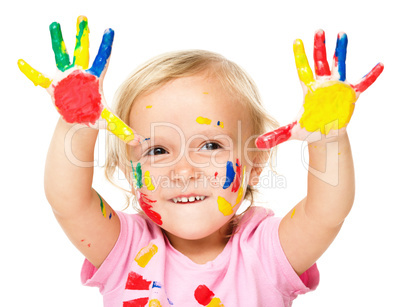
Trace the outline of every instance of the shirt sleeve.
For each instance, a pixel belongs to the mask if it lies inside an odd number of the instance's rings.
[[[131,215],[116,211],[116,213],[120,220],[120,233],[117,242],[98,270],[86,259],[85,260],[81,272],[81,283],[86,286],[98,287],[102,294],[108,293],[120,285],[121,282],[124,281],[127,274],[127,268],[129,268],[133,258],[133,252],[132,245],[143,236],[146,225],[143,219],[137,218],[136,215]]]
[[[280,291],[294,299],[300,294],[304,294],[317,288],[319,281],[319,273],[316,263],[300,276],[297,275],[287,258],[282,248],[279,237],[279,225],[281,221],[281,218],[269,218],[270,222],[266,223],[270,237],[268,248],[270,251],[268,252],[276,264],[278,269],[276,273],[280,275],[278,279],[278,286]]]

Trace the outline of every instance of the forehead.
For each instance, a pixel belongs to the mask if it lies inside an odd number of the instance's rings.
[[[186,134],[199,133],[203,131],[207,133],[223,133],[235,136],[237,133],[240,120],[242,133],[251,133],[250,122],[247,122],[249,112],[246,109],[240,102],[223,87],[219,79],[215,77],[204,74],[179,78],[169,82],[160,88],[148,94],[137,97],[130,113],[130,126],[139,133],[145,136],[150,134],[150,127],[152,123],[164,123],[174,125],[183,130]]]

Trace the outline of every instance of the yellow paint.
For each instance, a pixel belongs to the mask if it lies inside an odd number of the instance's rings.
[[[152,108],[152,105],[149,105],[145,107],[148,109]]]
[[[208,125],[211,124],[211,120],[210,119],[199,116],[198,118],[197,116],[196,122],[200,124],[204,124]]]
[[[154,184],[153,186],[151,179],[149,170],[148,172],[147,170],[144,174],[144,182],[147,188],[147,189],[151,191],[155,189]]]
[[[240,187],[238,191],[238,194],[236,200],[235,206],[239,204],[241,202],[244,192],[245,178],[246,178],[245,174],[246,170],[246,166],[244,166],[242,172],[242,181]]]
[[[153,299],[149,301],[149,307],[162,307],[162,306],[159,300],[155,299]]]
[[[232,206],[226,199],[220,196],[218,196],[218,199],[217,199],[219,211],[220,211],[226,216],[230,215],[233,213]]]
[[[157,252],[158,251],[158,247],[154,244],[151,241],[147,246],[141,249],[137,254],[134,260],[135,260],[140,267],[145,268],[145,267],[152,258]]]
[[[108,109],[104,108],[100,116],[106,120],[108,124],[107,129],[118,137],[122,140],[127,143],[135,139],[135,137],[134,133],[131,128],[126,125],[120,118],[115,115],[110,111]]]
[[[203,94],[210,94],[207,92],[203,92]]]
[[[299,78],[306,86],[308,86],[315,82],[313,73],[309,65],[307,57],[305,53],[305,51],[303,43],[300,39],[296,39],[293,45],[293,48],[296,66]]]
[[[224,125],[222,121],[219,122],[219,127],[224,128]]]
[[[330,130],[337,130],[347,126],[354,111],[354,102],[357,101],[355,92],[351,86],[339,81],[328,81],[313,91],[310,91],[306,94],[304,104],[304,112],[300,120],[300,126],[310,132],[313,132],[319,130],[324,134],[328,134]]]
[[[87,25],[88,22],[87,17],[83,16],[79,16],[77,20],[77,25],[76,46],[80,46],[74,50],[75,65],[80,67],[83,69],[87,69],[89,65],[89,29]],[[82,35],[80,37],[80,24],[81,22],[85,22],[85,27],[84,27]]]
[[[48,88],[51,84],[52,80],[46,77],[38,71],[33,68],[23,60],[21,59],[19,60],[18,61],[18,66],[21,71],[27,78],[33,82],[35,86],[39,85],[44,88]]]
[[[295,213],[296,208],[294,208],[291,215],[291,217],[292,219]]]
[[[224,306],[219,298],[216,298],[214,297],[207,306],[208,307],[224,307]]]

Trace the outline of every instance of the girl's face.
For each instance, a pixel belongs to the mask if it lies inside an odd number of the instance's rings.
[[[238,208],[244,196],[250,176],[256,176],[257,172],[252,166],[252,154],[247,155],[247,151],[243,144],[252,143],[252,126],[245,108],[224,90],[218,79],[201,74],[195,76],[179,78],[172,81],[155,91],[137,98],[130,114],[130,126],[139,134],[149,139],[141,145],[130,148],[130,158],[132,162],[132,170],[130,174],[133,190],[137,197],[143,210],[153,221],[161,226],[167,233],[184,239],[193,240],[204,238],[215,233],[225,226]]]

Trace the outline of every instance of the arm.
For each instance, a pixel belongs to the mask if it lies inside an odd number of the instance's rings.
[[[279,227],[279,236],[284,252],[295,271],[300,275],[313,265],[334,240],[340,229],[353,204],[355,188],[353,160],[349,141],[346,131],[346,127],[353,113],[355,103],[361,93],[371,85],[381,73],[384,65],[379,64],[356,85],[349,84],[346,80],[345,64],[347,39],[346,34],[339,34],[332,71],[330,71],[326,58],[325,41],[324,31],[318,31],[315,36],[314,55],[316,75],[315,79],[308,63],[303,44],[299,39],[294,42],[294,50],[296,65],[301,83],[304,91],[304,100],[303,107],[296,120],[291,124],[258,137],[256,143],[259,148],[268,148],[288,140],[295,139],[307,141],[309,145],[309,165],[307,197],[301,201],[283,218]]]
[[[53,79],[49,79],[31,67],[24,60],[19,60],[18,65],[22,72],[36,85],[40,85],[45,88],[50,95],[58,111],[62,116],[57,124],[50,146],[46,162],[45,177],[45,190],[47,198],[59,223],[71,241],[95,267],[99,267],[112,249],[119,235],[120,227],[120,222],[110,206],[92,188],[94,151],[98,130],[92,128],[106,128],[127,143],[134,144],[139,141],[131,129],[110,111],[106,104],[103,93],[102,86],[110,56],[114,33],[111,29],[105,31],[99,51],[91,68],[87,70],[89,62],[89,45],[87,19],[83,16],[78,18],[77,25],[77,42],[74,54],[73,64],[71,64],[64,43],[59,24],[53,22],[50,27],[53,48],[59,73]]]

